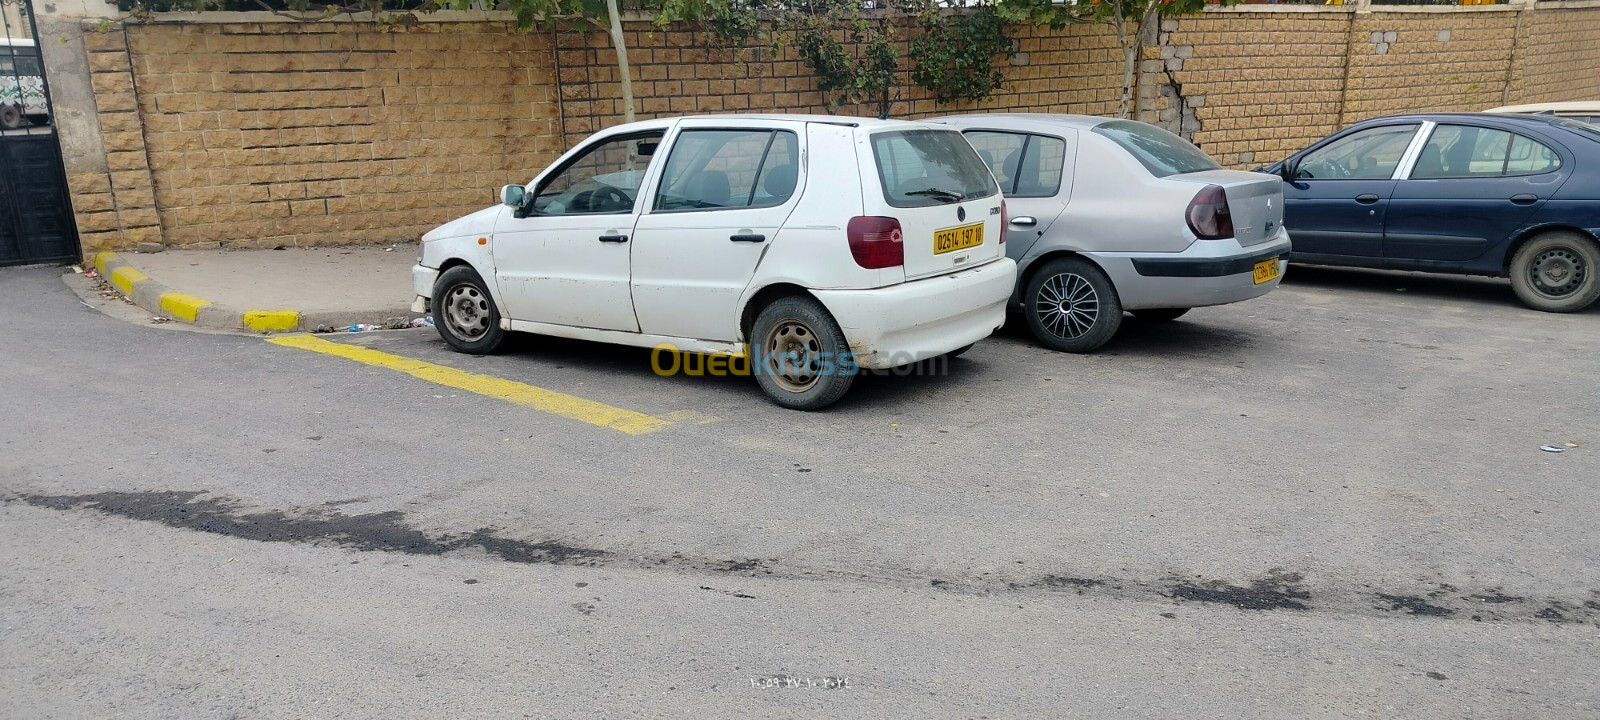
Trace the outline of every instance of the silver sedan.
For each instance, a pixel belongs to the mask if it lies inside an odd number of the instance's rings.
[[[1089,116],[1032,114],[975,114],[935,119],[961,129],[1000,182],[1009,213],[1005,247],[1020,269],[1014,302],[1021,305],[1033,334],[1047,347],[1068,352],[1093,352],[1118,331],[1126,310],[1141,319],[1170,322],[1194,307],[1224,304],[1259,297],[1277,286],[1286,268],[1291,242],[1284,228],[1281,180],[1276,175],[1226,170],[1188,141],[1146,123]]]

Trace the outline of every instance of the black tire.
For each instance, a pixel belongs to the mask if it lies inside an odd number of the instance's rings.
[[[1116,333],[1121,324],[1123,311],[1114,287],[1107,276],[1094,263],[1079,257],[1064,257],[1050,261],[1033,275],[1025,290],[1023,299],[1026,319],[1033,334],[1045,347],[1062,352],[1087,353],[1100,348]]]
[[[461,265],[446,270],[436,281],[431,305],[437,330],[446,343],[459,352],[478,355],[492,353],[502,344],[507,333],[500,325],[501,316],[481,276],[469,266]]]
[[[1541,311],[1563,313],[1582,310],[1600,298],[1600,246],[1595,239],[1574,231],[1552,231],[1537,236],[1520,248],[1510,264],[1510,276],[1514,291],[1520,300],[1530,307]]]
[[[946,357],[951,358],[957,358],[964,354],[975,346],[975,343],[973,343],[956,349],[946,353]]]
[[[813,298],[792,296],[781,298],[762,308],[751,328],[752,371],[761,389],[774,403],[789,409],[811,411],[825,408],[840,399],[852,385],[858,372],[850,355],[847,368],[839,369],[839,359],[850,353],[846,338],[837,323],[826,310]],[[822,360],[832,359],[833,371],[829,373]]]
[[[11,130],[17,129],[21,127],[24,120],[24,116],[20,109],[15,106],[9,105],[0,105],[0,128]]]
[[[1130,312],[1137,318],[1144,321],[1163,322],[1169,322],[1175,320],[1189,312],[1190,308],[1158,308],[1152,309],[1134,310]]]

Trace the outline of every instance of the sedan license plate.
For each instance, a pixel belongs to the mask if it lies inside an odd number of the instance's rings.
[[[1280,274],[1279,258],[1273,258],[1256,263],[1253,268],[1254,284],[1260,284],[1268,282],[1277,278]]]
[[[984,225],[981,223],[936,231],[934,235],[934,254],[942,254],[961,250],[981,245],[984,240]]]

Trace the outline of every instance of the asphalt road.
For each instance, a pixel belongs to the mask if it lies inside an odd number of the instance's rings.
[[[242,336],[151,326],[136,309],[85,307],[52,269],[0,270],[0,657],[0,717],[1050,717],[1055,718],[1600,717],[1600,542],[1594,527],[1600,504],[1600,311],[1554,316],[1520,308],[1503,282],[1293,267],[1283,288],[1256,302],[1196,311],[1172,325],[1133,322],[1096,356],[1053,354],[1011,329],[923,376],[864,378],[838,407],[815,415],[779,410],[743,377],[656,377],[646,351],[531,337],[488,359],[450,354],[431,329],[320,336],[661,419],[663,428],[636,436],[369,364]]]

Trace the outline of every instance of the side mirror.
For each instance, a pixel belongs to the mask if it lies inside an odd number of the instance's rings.
[[[520,208],[523,204],[526,198],[526,190],[524,186],[518,185],[504,185],[500,191],[500,200],[502,204],[514,208]]]
[[[1279,174],[1285,182],[1293,182],[1299,177],[1299,158],[1291,157],[1284,160],[1279,169]]]

